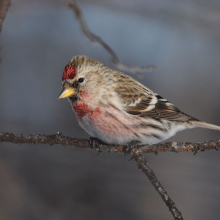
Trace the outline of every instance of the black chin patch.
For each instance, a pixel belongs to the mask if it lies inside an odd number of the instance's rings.
[[[72,101],[70,102],[74,102],[79,99],[78,98],[77,96],[73,96],[68,98]]]

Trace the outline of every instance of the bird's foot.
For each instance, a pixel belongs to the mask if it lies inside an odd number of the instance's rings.
[[[140,145],[141,142],[139,141],[132,141],[128,143],[124,146],[123,150],[125,154],[125,156],[128,154],[130,154],[131,150],[139,145]],[[129,160],[129,161],[133,159],[133,155]]]
[[[96,156],[101,156],[102,155],[102,151],[100,147],[100,144],[103,144],[103,142],[97,138],[91,137],[90,138],[89,142],[91,147],[94,149],[95,149],[96,153]]]

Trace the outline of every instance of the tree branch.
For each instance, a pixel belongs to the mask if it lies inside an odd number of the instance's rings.
[[[8,9],[10,5],[10,0],[0,0],[0,33],[1,31],[3,22],[7,13]]]
[[[28,143],[29,144],[46,144],[53,145],[60,144],[66,146],[77,148],[89,149],[93,149],[97,151],[103,150],[125,154],[124,147],[127,146],[122,146],[108,145],[99,141],[91,141],[84,139],[71,138],[63,135],[59,132],[53,135],[34,135],[32,134],[28,135],[20,134],[16,134],[5,132],[0,132],[0,142],[8,142],[18,144]],[[211,141],[209,142],[199,143],[169,142],[163,144],[147,145],[138,145],[133,148],[128,154],[133,155],[133,154],[140,155],[144,153],[153,153],[157,154],[160,152],[193,152],[194,154],[200,151],[210,150],[212,149],[219,150],[220,146],[220,140],[215,141]]]
[[[98,43],[108,51],[112,58],[112,62],[120,69],[125,70],[130,72],[134,72],[139,75],[143,74],[140,72],[145,71],[152,71],[156,69],[157,68],[153,65],[139,67],[135,66],[128,65],[121,62],[120,61],[118,58],[118,57],[111,47],[101,39],[102,38],[92,33],[89,29],[83,15],[81,10],[75,2],[76,1],[70,0],[64,0],[68,6],[72,9],[76,16],[82,30],[84,34],[91,42],[95,42]]]
[[[146,174],[149,179],[168,207],[174,217],[175,220],[181,220],[183,219],[180,212],[177,208],[160,183],[157,179],[152,169],[150,169],[146,160],[143,156],[143,153],[153,153],[157,154],[159,152],[183,152],[188,151],[196,153],[199,151],[211,150],[212,149],[219,150],[220,146],[220,140],[201,143],[190,143],[172,142],[168,142],[163,144],[147,145],[138,145],[134,147],[128,152],[124,150],[129,146],[122,146],[108,145],[102,142],[97,139],[93,139],[88,140],[84,139],[71,138],[63,135],[59,132],[53,135],[36,135],[30,134],[30,135],[7,133],[9,132],[0,132],[0,142],[8,142],[18,144],[28,143],[29,144],[45,144],[54,145],[58,144],[71,147],[78,148],[89,149],[93,149],[98,152],[105,150],[109,152],[115,152],[123,154],[128,154],[132,156],[138,164],[139,168]]]
[[[216,150],[218,151],[220,147],[220,140],[215,140],[217,141],[202,142],[193,143],[187,142],[167,142],[162,144],[148,145],[137,146],[134,150],[136,154],[141,153],[139,154],[148,153],[153,153],[157,154],[160,152],[177,152],[175,153],[182,152],[192,152],[195,154],[200,151],[211,150],[215,149]]]
[[[0,0],[0,32],[1,32],[4,19],[5,19],[8,9],[10,5],[10,0]],[[1,63],[1,58],[0,61]]]
[[[143,156],[144,155],[136,155],[136,153],[133,157],[138,164],[139,169],[140,169],[146,174],[148,178],[155,188],[158,193],[159,193],[163,200],[166,204],[167,207],[168,205],[169,210],[172,214],[175,220],[183,220],[182,216],[180,212],[177,208],[175,204],[168,195],[167,193],[159,181],[158,181],[156,176],[152,169],[150,169],[150,168],[147,161]]]

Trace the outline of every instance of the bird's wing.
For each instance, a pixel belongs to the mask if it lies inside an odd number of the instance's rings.
[[[135,115],[137,115],[141,117],[149,117],[157,120],[161,119],[165,119],[173,121],[183,121],[198,120],[182,112],[172,104],[170,102],[163,98],[159,95],[154,93],[150,90],[138,82],[134,80],[133,81],[133,82],[128,83],[124,82],[120,84],[121,85],[116,88],[116,91],[123,105],[125,111],[130,114]]]

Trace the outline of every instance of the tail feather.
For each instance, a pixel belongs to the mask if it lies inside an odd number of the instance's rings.
[[[200,121],[189,121],[191,122],[193,126],[198,127],[206,128],[216,130],[220,130],[220,126],[215,125]]]

